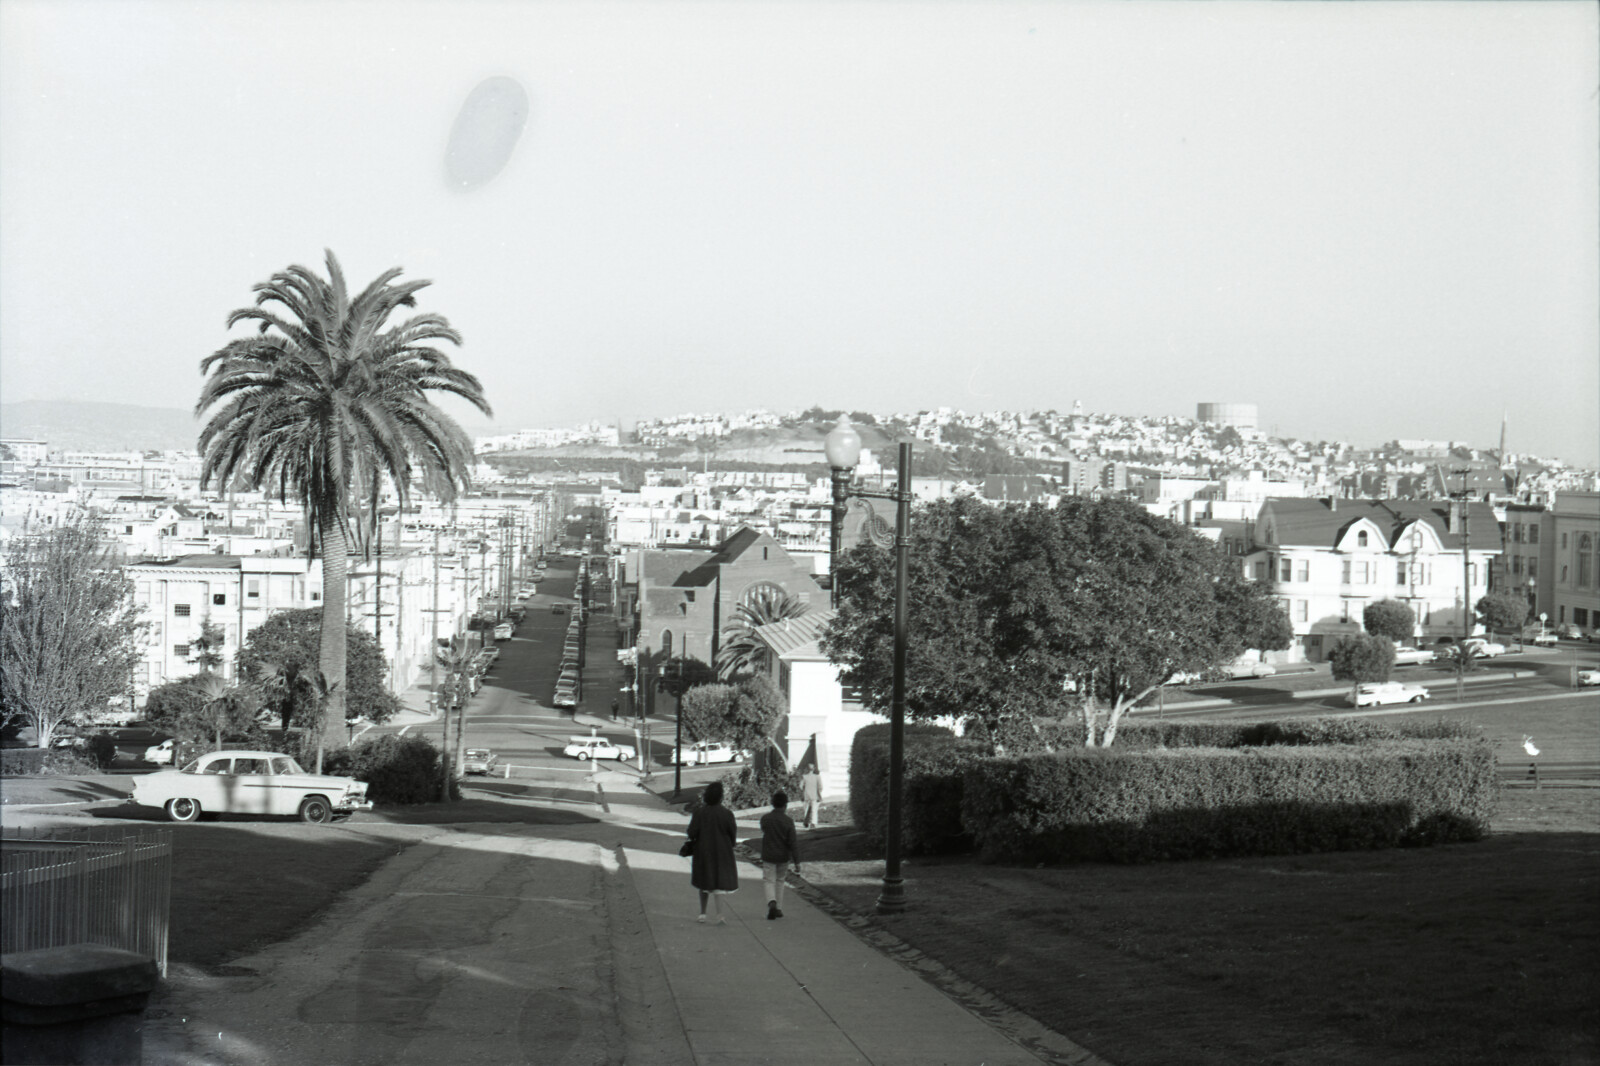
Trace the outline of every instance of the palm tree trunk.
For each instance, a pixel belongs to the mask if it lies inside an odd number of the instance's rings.
[[[319,655],[319,666],[329,690],[322,702],[321,720],[318,725],[317,772],[322,772],[322,753],[339,735],[345,721],[346,689],[347,626],[345,621],[347,561],[347,545],[343,524],[338,514],[324,512],[319,523],[320,552],[323,566],[323,600]]]

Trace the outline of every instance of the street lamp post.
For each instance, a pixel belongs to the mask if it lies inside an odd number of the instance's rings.
[[[905,909],[904,883],[901,874],[901,835],[904,765],[905,676],[906,671],[908,559],[911,489],[912,443],[898,443],[896,490],[892,491],[870,490],[852,485],[853,472],[859,460],[862,442],[845,416],[825,438],[825,453],[832,473],[833,503],[830,537],[830,579],[832,604],[837,607],[839,591],[837,566],[846,502],[850,497],[890,499],[898,504],[894,540],[896,575],[894,621],[889,783],[885,871],[876,909],[879,914],[898,913]]]

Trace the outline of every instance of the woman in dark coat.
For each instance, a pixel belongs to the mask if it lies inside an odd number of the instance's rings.
[[[691,883],[699,891],[700,913],[696,921],[705,923],[708,900],[712,903],[718,924],[727,924],[716,897],[736,891],[738,887],[737,869],[734,851],[737,830],[734,814],[722,805],[723,787],[719,781],[706,786],[702,798],[705,804],[692,816],[688,829],[688,837],[692,847]]]

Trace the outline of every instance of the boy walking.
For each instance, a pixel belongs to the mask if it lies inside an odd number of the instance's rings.
[[[783,917],[781,906],[787,869],[792,865],[795,874],[800,872],[800,860],[794,821],[784,812],[788,802],[787,794],[780,791],[773,795],[772,810],[760,819],[762,834],[761,856],[763,871],[763,886],[768,909],[767,918],[771,920]]]

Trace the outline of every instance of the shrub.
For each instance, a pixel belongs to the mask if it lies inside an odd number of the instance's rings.
[[[340,776],[349,776],[368,783],[368,799],[375,803],[418,804],[438,800],[441,769],[441,752],[426,737],[385,734],[346,749],[335,749],[324,753],[324,773]],[[451,799],[460,799],[459,783],[451,782]]]
[[[733,810],[770,807],[773,793],[785,791],[793,802],[797,802],[800,796],[801,776],[798,771],[781,771],[769,765],[760,768],[749,766],[725,772],[720,779],[724,787],[723,805]],[[697,793],[689,808],[690,814],[701,805]]]
[[[988,755],[989,745],[983,741],[955,738],[947,728],[908,724],[905,733],[901,844],[906,853],[964,850],[972,845],[961,821],[962,770],[965,765]],[[850,805],[855,824],[875,846],[883,847],[886,841],[889,764],[889,726],[876,723],[857,732],[852,749],[850,780]]]
[[[85,749],[86,753],[101,770],[109,769],[115,762],[118,752],[114,739],[107,733],[98,733],[89,738]]]
[[[1272,743],[1202,748],[1089,749],[973,762],[965,768],[962,819],[988,861],[1049,862],[1086,858],[1127,862],[1249,854],[1279,854],[1478,839],[1486,832],[1498,789],[1493,749],[1481,739],[1457,737],[1437,739],[1377,739],[1358,744]],[[1294,737],[1296,723],[1284,723],[1284,731]]]

